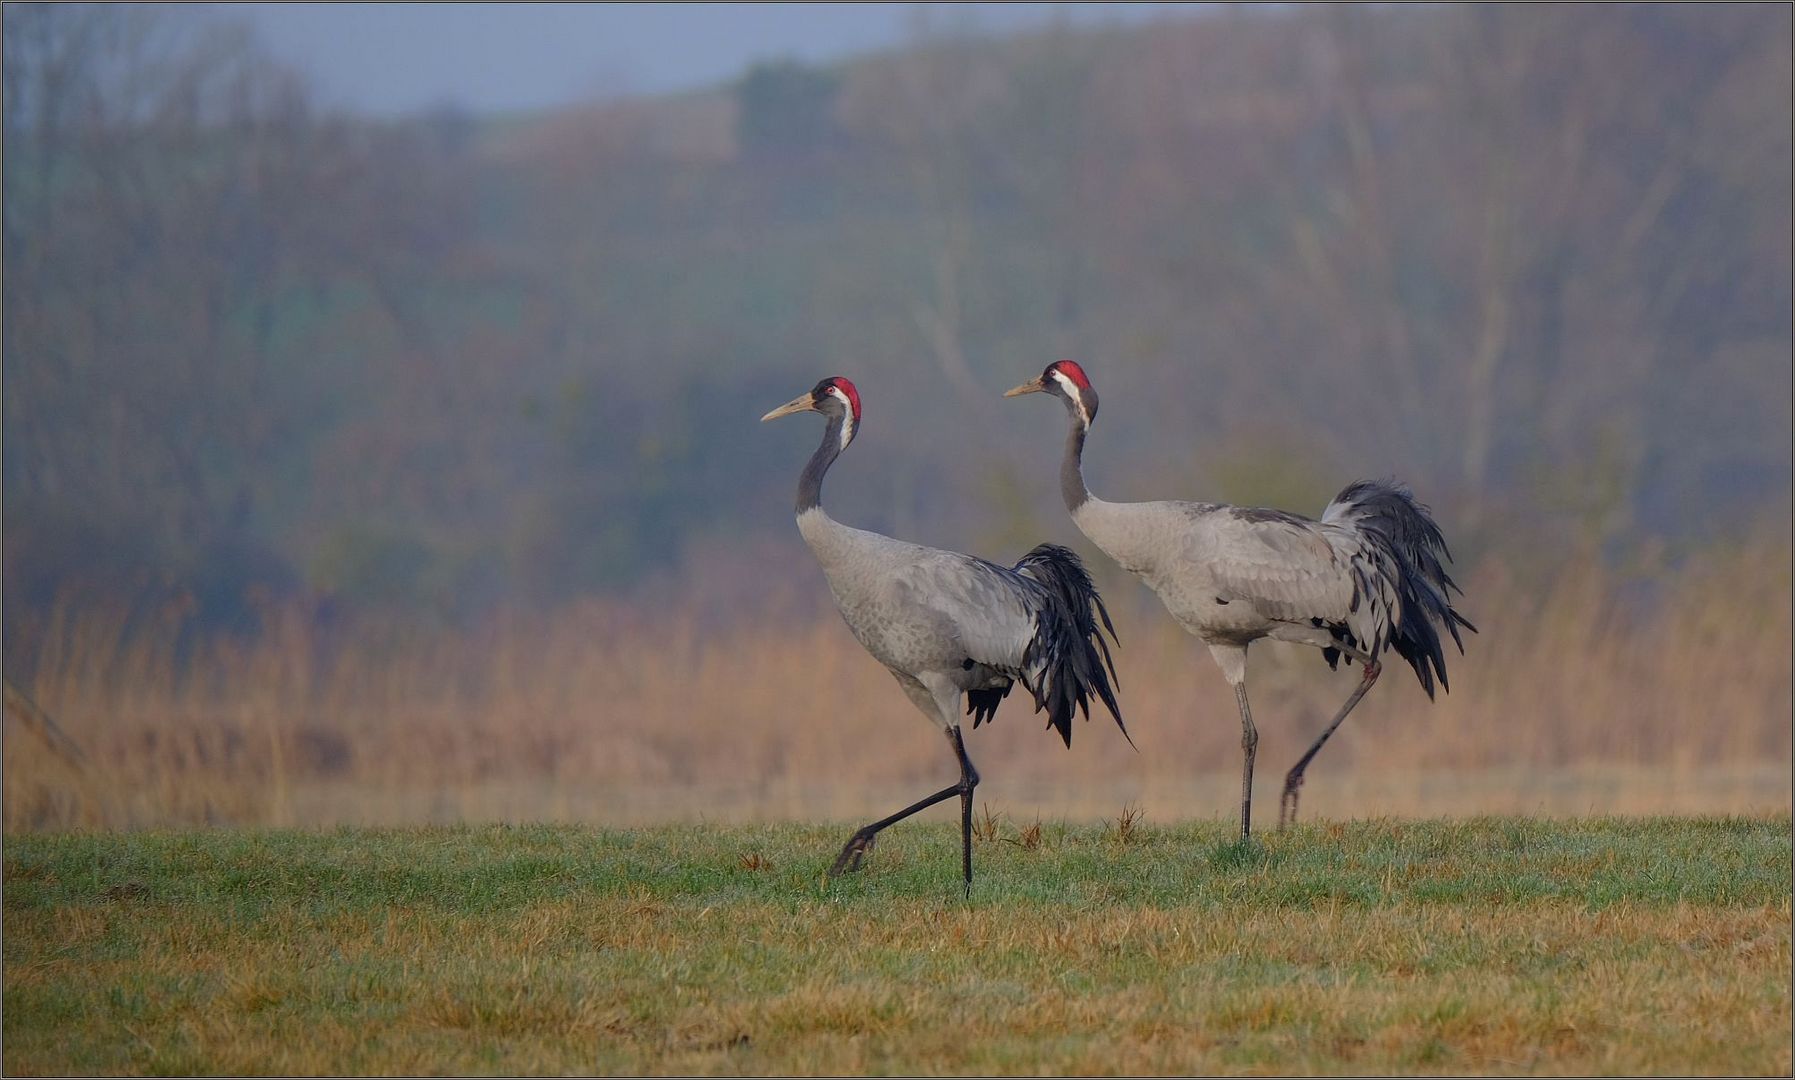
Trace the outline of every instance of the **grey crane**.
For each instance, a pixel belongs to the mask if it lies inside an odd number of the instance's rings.
[[[1279,825],[1294,821],[1305,768],[1380,676],[1380,656],[1389,649],[1410,663],[1431,700],[1435,681],[1448,688],[1438,623],[1464,652],[1458,628],[1477,629],[1451,605],[1450,592],[1459,590],[1440,562],[1451,558],[1438,525],[1407,488],[1392,482],[1357,481],[1338,493],[1318,521],[1279,510],[1179,501],[1112,503],[1091,496],[1082,477],[1082,451],[1099,402],[1090,380],[1078,364],[1066,359],[1049,365],[1039,377],[1007,391],[1005,397],[1045,391],[1063,399],[1071,428],[1061,467],[1061,494],[1078,528],[1117,563],[1149,585],[1181,627],[1204,642],[1235,693],[1243,731],[1242,837],[1250,837],[1252,783],[1257,737],[1245,687],[1248,645],[1262,637],[1320,648],[1331,669],[1342,656],[1362,664],[1362,681],[1285,778]]]
[[[1100,699],[1128,736],[1110,682],[1115,669],[1095,620],[1115,634],[1100,597],[1078,557],[1064,547],[1042,544],[1010,569],[966,554],[916,545],[837,523],[821,507],[821,485],[827,469],[856,436],[861,418],[860,394],[848,378],[832,377],[762,417],[763,422],[803,411],[819,412],[828,420],[822,440],[800,476],[795,509],[800,533],[817,558],[841,615],[859,644],[890,671],[913,704],[944,730],[961,767],[960,781],[852,834],[829,871],[830,876],[857,869],[880,830],[958,794],[961,800],[964,883],[970,895],[972,798],[979,776],[965,750],[960,728],[962,698],[975,727],[992,717],[1014,683],[1021,681],[1069,747],[1074,710],[1090,713],[1090,699]]]

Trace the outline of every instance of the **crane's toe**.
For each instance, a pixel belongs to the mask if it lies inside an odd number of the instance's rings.
[[[833,877],[846,873],[856,871],[860,868],[863,856],[875,846],[876,834],[862,829],[851,837],[838,856],[827,875]]]
[[[1281,800],[1279,829],[1282,829],[1296,822],[1299,793],[1304,781],[1303,773],[1294,770],[1287,776]]]

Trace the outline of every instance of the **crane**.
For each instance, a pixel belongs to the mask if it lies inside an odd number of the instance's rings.
[[[840,614],[859,643],[893,674],[912,704],[944,730],[960,766],[960,781],[853,833],[829,871],[831,877],[856,870],[880,831],[948,798],[960,796],[964,883],[970,896],[972,798],[980,776],[966,753],[960,728],[962,698],[975,728],[992,717],[1014,683],[1021,681],[1069,748],[1073,713],[1082,708],[1088,721],[1093,698],[1102,702],[1128,737],[1110,682],[1115,667],[1095,620],[1115,634],[1101,599],[1077,554],[1056,545],[1040,544],[1010,568],[965,554],[921,546],[837,523],[821,507],[821,486],[826,471],[859,431],[862,404],[856,386],[846,378],[831,377],[762,417],[762,422],[805,411],[821,413],[827,421],[822,441],[801,474],[795,499],[798,529],[820,564]]]
[[[1438,525],[1407,488],[1394,482],[1356,481],[1340,491],[1318,521],[1280,510],[1183,501],[1112,503],[1091,496],[1082,475],[1082,452],[1099,400],[1089,378],[1077,363],[1062,359],[1004,396],[1049,392],[1064,401],[1071,424],[1060,474],[1062,497],[1075,523],[1092,542],[1153,590],[1179,625],[1205,643],[1235,694],[1243,732],[1241,835],[1250,838],[1252,785],[1257,736],[1246,692],[1247,647],[1264,637],[1317,647],[1332,669],[1342,657],[1362,664],[1361,682],[1286,777],[1280,807],[1280,827],[1294,821],[1306,767],[1382,673],[1380,658],[1388,649],[1409,662],[1431,701],[1436,676],[1442,689],[1449,688],[1438,627],[1444,627],[1463,653],[1459,629],[1477,629],[1451,605],[1450,592],[1460,591],[1441,564],[1451,558]]]

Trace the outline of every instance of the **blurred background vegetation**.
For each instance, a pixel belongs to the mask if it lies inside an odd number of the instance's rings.
[[[1060,411],[998,395],[1060,356],[1085,362],[1105,401],[1087,469],[1107,498],[1179,497],[1270,504],[1314,514],[1350,479],[1395,474],[1433,505],[1467,574],[1494,558],[1523,595],[1588,570],[1647,609],[1687,593],[1662,586],[1691,559],[1788,546],[1791,520],[1791,11],[1784,5],[1245,7],[1104,29],[1058,25],[1008,36],[923,17],[903,47],[830,66],[768,62],[705,91],[493,118],[454,109],[380,122],[319,109],[304,79],[275,65],[248,31],[200,10],[9,5],[4,13],[3,550],[5,674],[21,687],[43,682],[76,628],[101,617],[108,642],[155,638],[170,666],[305,634],[312,650],[363,648],[407,625],[479,640],[496,626],[601,602],[649,622],[676,614],[706,633],[827,603],[789,517],[792,486],[817,431],[756,420],[827,373],[853,377],[867,401],[863,436],[829,481],[831,511],[854,524],[1010,560],[1039,539],[1078,540],[1054,493]],[[1763,598],[1787,638],[1787,575]],[[1788,665],[1763,675],[1786,701]],[[1096,560],[1111,589],[1136,589]]]

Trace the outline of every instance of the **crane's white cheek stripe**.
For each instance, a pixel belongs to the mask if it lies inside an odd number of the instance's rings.
[[[857,426],[857,420],[852,403],[845,393],[838,387],[830,386],[829,393],[842,403],[845,413],[843,424],[840,435],[840,449],[845,450],[855,434]]]
[[[1088,427],[1091,419],[1082,400],[1078,386],[1072,379],[1059,370],[1055,369],[1053,375],[1063,388],[1066,395],[1074,405],[1084,425]]]

